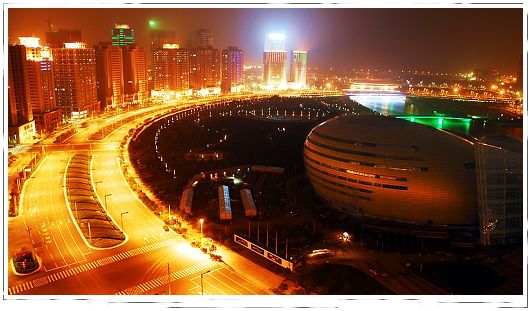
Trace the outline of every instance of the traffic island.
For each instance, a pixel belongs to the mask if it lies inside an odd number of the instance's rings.
[[[107,212],[107,198],[110,194],[104,196],[105,205],[98,199],[91,180],[91,165],[92,155],[78,153],[71,158],[68,164],[65,176],[65,194],[74,220],[88,245],[94,248],[109,248],[116,247],[126,242],[126,237],[122,230],[117,226],[112,218]]]
[[[27,275],[31,274],[40,270],[42,266],[42,260],[40,257],[29,250],[22,249],[22,250],[16,253],[10,260],[10,266],[12,270],[13,274],[21,276],[22,275]]]

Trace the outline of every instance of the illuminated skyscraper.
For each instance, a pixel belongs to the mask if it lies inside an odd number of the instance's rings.
[[[40,38],[30,37],[21,37],[19,45],[11,46],[9,52],[10,56],[15,100],[18,104],[25,103],[23,106],[28,105],[27,108],[19,107],[19,112],[18,121],[26,122],[34,119],[36,124],[36,128],[38,132],[54,130],[61,121],[61,112],[56,108],[56,104],[54,90],[53,65],[53,58],[50,49],[45,46],[41,46],[39,42]],[[24,109],[28,109],[26,118],[25,114]]]
[[[29,83],[25,68],[26,58],[26,46],[22,45],[16,45],[12,46],[9,46],[9,70],[12,74],[15,102],[16,102],[17,124],[25,123],[33,120],[33,116],[32,111],[29,91],[27,87]]]
[[[134,30],[129,27],[129,25],[125,24],[115,24],[115,27],[111,30],[112,38],[112,45],[115,46],[123,46],[134,43]]]
[[[220,60],[220,51],[212,48],[198,48],[190,51],[190,88],[197,90],[212,87],[220,87],[220,75],[221,71]]]
[[[231,91],[231,87],[234,87],[243,84],[243,51],[235,46],[230,46],[222,51],[222,64],[221,87],[221,91],[227,93]]]
[[[141,101],[148,97],[146,65],[146,56],[145,49],[135,44],[129,45],[122,48],[123,62],[124,93],[126,102]]]
[[[190,53],[188,49],[181,49],[174,46],[166,46],[166,47],[156,50],[154,54],[154,90],[161,91],[184,91],[189,89],[190,61]]]
[[[176,44],[175,31],[159,30],[155,30],[151,29],[149,32],[150,46],[150,50],[149,59],[147,60],[148,64],[146,69],[148,77],[148,91],[154,88],[154,79],[155,67],[154,62],[155,56],[155,52],[162,48],[166,44]]]
[[[266,36],[265,48],[263,58],[263,83],[266,85],[271,87],[286,84],[287,80],[287,73],[286,69],[287,53],[284,47],[285,34],[271,33]]]
[[[56,92],[55,93],[57,106],[63,110],[64,117],[68,119],[73,118],[75,119],[90,116],[95,112],[99,112],[99,104],[97,99],[96,66],[96,60],[94,48],[86,48],[85,44],[76,43],[65,43],[65,48],[56,48],[52,49],[55,67],[54,78]]]
[[[122,49],[117,46],[113,46],[109,43],[101,43],[94,46],[96,61],[96,70],[97,92],[98,98],[102,110],[109,106],[114,107],[123,105],[124,101],[124,89],[123,68]]]
[[[307,52],[305,51],[292,50],[290,60],[290,82],[294,83],[298,86],[302,88],[306,87],[307,60]]]

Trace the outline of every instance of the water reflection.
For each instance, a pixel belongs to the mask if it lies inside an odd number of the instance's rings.
[[[407,98],[403,95],[356,94],[350,96],[350,99],[380,114],[391,116],[407,116],[405,119],[413,122],[425,124],[436,128],[454,131],[480,138],[485,135],[492,134],[502,134],[511,136],[522,140],[522,123],[517,121],[511,122],[493,119],[493,116],[497,118],[504,115],[496,107],[485,103],[481,103],[465,101],[457,101],[441,99]],[[483,120],[469,119],[473,117],[480,118]],[[451,117],[464,117],[454,119]]]
[[[351,95],[350,99],[376,112],[380,113],[384,115],[396,115],[413,114],[414,104],[406,108],[406,97],[403,95],[381,95],[361,94],[356,95]],[[410,111],[410,113],[405,111]]]

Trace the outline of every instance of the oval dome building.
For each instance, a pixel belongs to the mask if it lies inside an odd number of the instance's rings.
[[[477,196],[474,157],[474,144],[464,138],[424,125],[400,119],[375,115],[338,117],[325,121],[312,130],[305,141],[304,158],[307,174],[317,194],[332,207],[351,214],[388,222],[418,225],[451,226],[478,226]]]

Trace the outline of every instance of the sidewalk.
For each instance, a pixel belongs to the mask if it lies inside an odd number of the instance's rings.
[[[289,295],[306,294],[310,293],[305,289],[290,281],[282,276],[278,275],[255,263],[243,256],[229,249],[225,246],[220,244],[216,244],[222,251],[223,256],[222,257],[223,261],[233,270],[243,275],[254,283],[266,287],[273,295],[275,289],[278,289],[281,284],[284,283],[289,287],[283,293]]]

